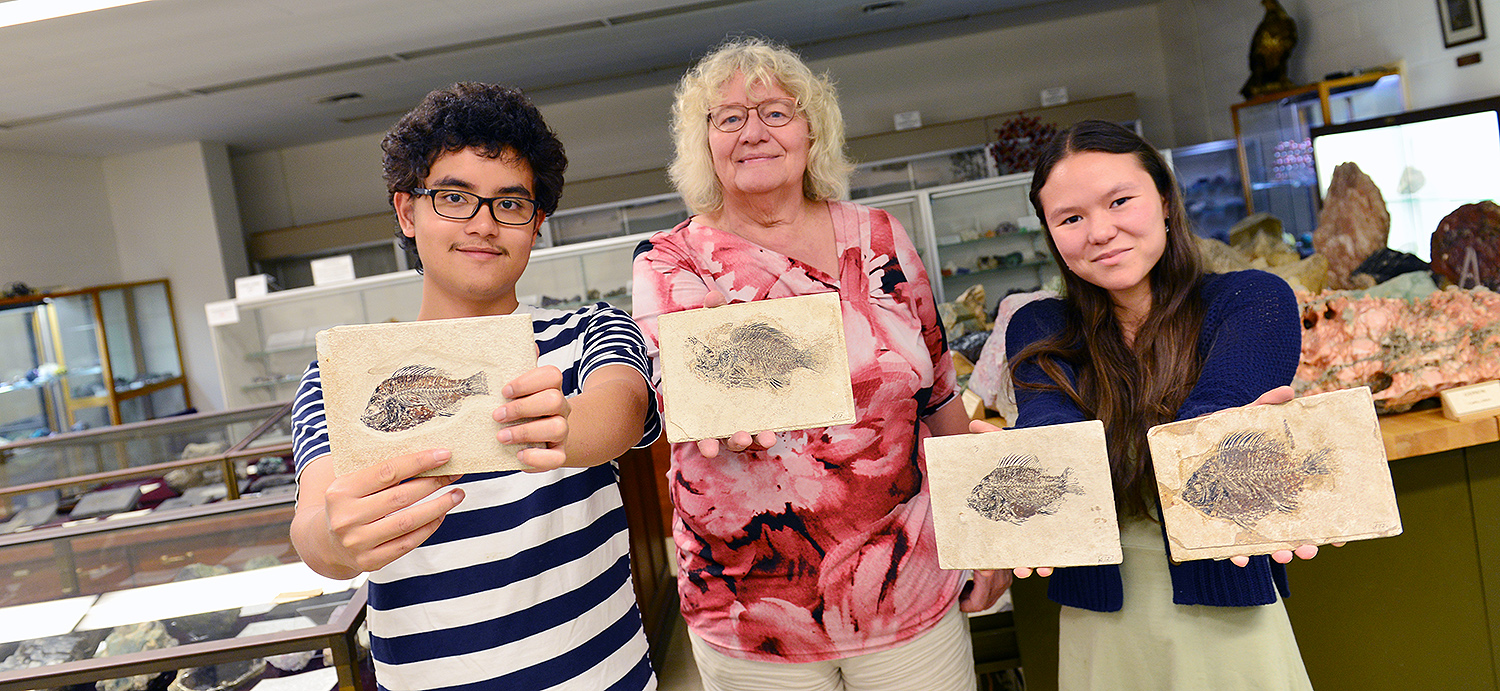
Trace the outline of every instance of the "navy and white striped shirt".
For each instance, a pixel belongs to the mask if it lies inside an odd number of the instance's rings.
[[[657,688],[630,577],[627,526],[614,462],[588,468],[565,468],[539,473],[511,472],[468,474],[458,480],[466,496],[422,546],[370,575],[368,624],[379,687],[393,691],[416,689],[515,689],[640,690]],[[634,322],[620,310],[601,303],[570,312],[528,307],[540,353],[538,365],[556,365],[563,374],[562,392],[569,396],[579,393],[588,375],[601,366],[624,363],[651,380],[644,342]],[[295,458],[299,472],[309,461],[329,452],[319,369],[314,362],[303,377],[293,412]],[[660,434],[660,419],[653,405],[637,447],[648,445]]]

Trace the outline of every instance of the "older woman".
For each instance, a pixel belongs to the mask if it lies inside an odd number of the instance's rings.
[[[705,689],[972,689],[975,683],[966,624],[957,607],[964,574],[938,569],[921,441],[927,435],[965,433],[966,421],[924,267],[900,224],[885,212],[836,200],[845,195],[850,164],[843,154],[842,121],[833,87],[788,50],[753,39],[739,39],[719,47],[681,79],[674,104],[675,159],[669,174],[695,216],[673,229],[653,236],[638,250],[634,266],[634,313],[656,358],[658,314],[721,304],[829,292],[840,295],[858,421],[852,425],[776,433],[743,431],[723,440],[674,444],[670,475],[682,606]],[[978,574],[961,607],[971,611],[989,607],[1009,583],[1009,572]]]

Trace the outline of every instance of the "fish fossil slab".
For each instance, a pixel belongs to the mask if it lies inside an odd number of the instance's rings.
[[[687,337],[691,371],[704,380],[727,388],[780,389],[787,386],[793,373],[800,368],[820,372],[823,362],[815,346],[802,344],[779,326],[766,320],[753,320],[742,323],[722,325],[704,334],[704,338]]]
[[[360,420],[366,427],[383,432],[397,432],[410,429],[440,416],[451,416],[465,397],[489,394],[485,371],[481,371],[464,379],[453,379],[447,372],[425,365],[409,365],[398,370],[378,385],[371,397]]]
[[[1005,521],[1019,525],[1028,519],[1039,514],[1054,514],[1066,494],[1084,494],[1082,488],[1069,478],[1072,469],[1065,469],[1059,475],[1048,475],[1041,468],[1036,455],[1011,454],[1003,458],[969,493],[967,505],[983,516],[993,521]]]
[[[1295,451],[1290,429],[1283,424],[1285,436],[1269,434],[1263,431],[1234,432],[1225,436],[1198,468],[1194,470],[1183,487],[1180,498],[1208,516],[1231,521],[1248,530],[1264,517],[1274,512],[1291,513],[1298,509],[1298,497],[1313,476],[1330,475],[1332,471],[1330,464],[1331,449],[1323,448],[1301,453]]]

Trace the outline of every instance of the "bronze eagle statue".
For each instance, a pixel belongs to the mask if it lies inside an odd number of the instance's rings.
[[[1287,90],[1296,86],[1286,77],[1290,55],[1298,40],[1296,25],[1292,18],[1276,0],[1260,0],[1267,12],[1255,30],[1249,50],[1250,75],[1239,92],[1248,100],[1260,95]]]

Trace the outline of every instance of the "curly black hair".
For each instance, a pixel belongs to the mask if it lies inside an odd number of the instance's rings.
[[[530,99],[517,89],[479,82],[462,82],[430,92],[419,105],[400,119],[382,139],[383,176],[387,185],[388,201],[394,206],[395,192],[408,192],[421,186],[433,163],[441,154],[475,148],[492,157],[499,156],[507,148],[512,149],[531,166],[534,177],[534,192],[538,208],[549,215],[556,211],[563,186],[567,157],[562,144]],[[416,256],[416,242],[404,235],[398,225],[395,232],[401,246]],[[421,262],[418,256],[415,264],[420,272]]]

